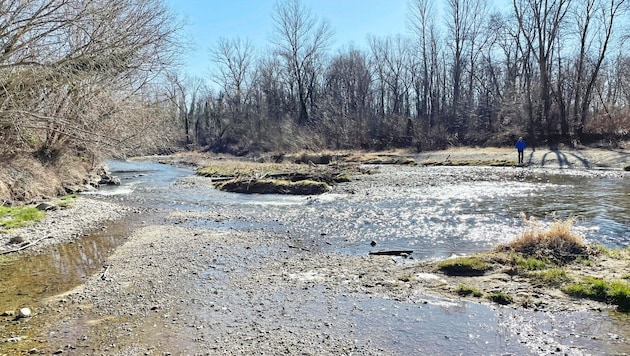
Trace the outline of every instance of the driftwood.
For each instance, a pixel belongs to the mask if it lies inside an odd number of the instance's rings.
[[[378,250],[380,251],[375,251],[369,252],[369,255],[379,255],[398,256],[407,256],[413,253],[413,250]]]
[[[26,249],[35,245],[41,241],[48,238],[52,238],[48,236],[47,236],[34,241],[24,245],[16,249],[7,251],[0,252],[0,255],[4,255],[21,251]]]

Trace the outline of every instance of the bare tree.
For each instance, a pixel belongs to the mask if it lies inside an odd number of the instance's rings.
[[[603,63],[609,50],[609,45],[612,39],[613,31],[616,21],[626,10],[625,0],[611,0],[607,2],[596,0],[585,0],[575,14],[576,24],[579,31],[578,39],[580,48],[575,69],[574,100],[572,118],[576,138],[581,141],[595,86]],[[589,52],[592,57],[589,64]]]
[[[554,46],[558,43],[562,24],[569,10],[571,0],[558,0],[550,3],[545,0],[513,0],[513,7],[522,35],[525,39],[528,47],[537,64],[540,81],[538,93],[539,104],[537,110],[537,116],[539,124],[546,123],[546,136],[552,135],[554,130],[551,114],[552,98],[553,98],[551,77],[552,73]]]
[[[114,0],[106,2],[95,0],[66,0],[20,1],[0,1],[0,36],[3,40],[0,49],[0,120],[7,123],[14,133],[25,145],[43,152],[51,152],[68,145],[105,148],[122,149],[126,139],[141,141],[133,128],[145,129],[152,125],[140,126],[125,122],[130,119],[139,119],[137,107],[145,104],[154,107],[146,96],[149,85],[165,67],[173,63],[178,49],[177,35],[178,25],[161,0]]]
[[[304,7],[300,0],[279,0],[275,5],[272,17],[274,24],[274,36],[271,41],[276,47],[277,54],[283,59],[290,74],[292,82],[296,87],[298,103],[298,124],[305,124],[309,122],[309,103],[313,94],[316,73],[320,68],[320,61],[331,40],[333,33],[328,23],[315,17],[308,8]]]

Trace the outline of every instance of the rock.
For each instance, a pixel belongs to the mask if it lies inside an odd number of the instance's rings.
[[[22,244],[20,243],[24,242],[24,238],[21,236],[14,236],[9,240],[9,244]]]
[[[31,312],[30,308],[22,308],[19,310],[18,317],[19,318],[28,318],[32,316],[32,312]]]
[[[99,185],[120,185],[121,181],[119,177],[112,176],[112,175],[108,173],[101,174],[101,178],[99,182]]]
[[[36,206],[37,209],[41,211],[46,211],[57,210],[59,207],[57,205],[50,203],[46,202],[42,202]]]
[[[7,311],[3,312],[0,316],[13,316],[15,315],[14,311]]]

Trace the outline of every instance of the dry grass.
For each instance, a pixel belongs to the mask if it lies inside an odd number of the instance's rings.
[[[196,174],[207,177],[224,177],[255,176],[261,176],[288,171],[305,171],[308,169],[300,169],[305,166],[296,165],[273,163],[260,163],[249,161],[225,160],[217,160],[198,169]]]
[[[64,192],[61,181],[55,168],[51,166],[45,166],[35,159],[28,155],[15,156],[8,160],[1,162],[0,169],[0,187],[5,187],[0,189],[0,205],[5,202],[14,203],[26,203],[37,200],[50,198],[58,195]]]
[[[507,244],[498,246],[495,251],[514,251],[526,257],[532,257],[550,261],[559,264],[564,264],[580,257],[587,257],[589,253],[589,249],[582,236],[574,232],[572,228],[575,221],[574,217],[566,220],[556,220],[547,228],[533,217],[527,218],[523,213],[521,216],[527,227],[523,234],[519,237]]]

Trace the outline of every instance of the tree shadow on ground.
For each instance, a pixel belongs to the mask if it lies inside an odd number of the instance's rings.
[[[573,168],[573,164],[569,161],[564,153],[559,150],[555,149],[554,149],[550,151],[552,152],[546,152],[543,156],[541,160],[541,164],[539,164],[543,167],[547,164],[547,160],[552,160],[552,158],[548,158],[548,155],[553,154],[555,154],[560,169],[561,168]]]

